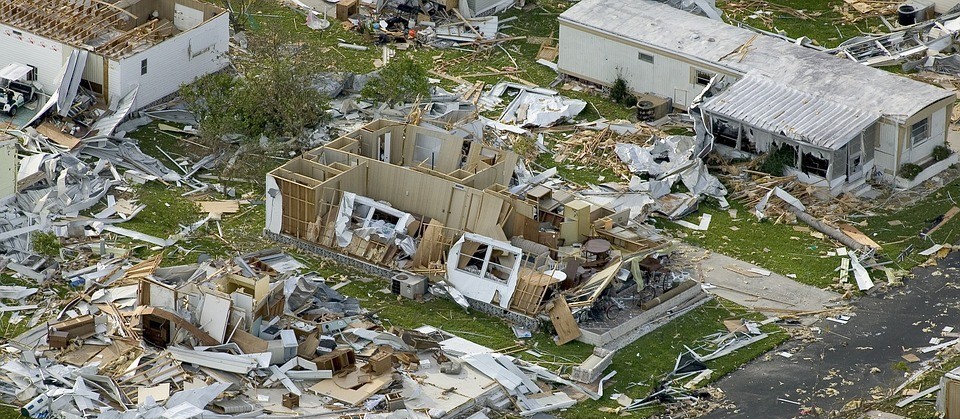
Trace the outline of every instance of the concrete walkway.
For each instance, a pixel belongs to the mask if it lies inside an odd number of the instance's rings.
[[[702,278],[694,278],[702,281],[707,292],[768,315],[777,315],[818,311],[839,306],[840,294],[800,283],[772,271],[768,276],[746,275],[724,267],[734,267],[736,271],[745,272],[755,269],[760,272],[766,271],[755,265],[720,254],[692,246],[682,245],[680,251],[686,261],[696,263],[702,271]]]

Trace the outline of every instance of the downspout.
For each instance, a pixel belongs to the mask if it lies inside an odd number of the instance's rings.
[[[896,143],[894,159],[893,176],[894,174],[893,184],[896,185],[896,179],[898,176],[900,164],[900,156],[902,151],[900,136],[900,130],[901,124],[895,121],[895,127],[896,137],[895,139]]]

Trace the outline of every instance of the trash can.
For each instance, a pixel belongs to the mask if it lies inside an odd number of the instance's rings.
[[[916,8],[912,5],[908,4],[902,4],[897,8],[898,18],[898,25],[905,26],[912,25],[916,23],[916,16],[917,12]]]

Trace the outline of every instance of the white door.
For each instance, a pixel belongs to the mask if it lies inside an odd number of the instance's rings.
[[[673,105],[679,107],[686,108],[688,104],[687,101],[687,91],[685,90],[675,88],[673,98]]]

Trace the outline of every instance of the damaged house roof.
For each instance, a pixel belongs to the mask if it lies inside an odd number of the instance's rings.
[[[852,108],[823,98],[782,85],[773,80],[752,72],[704,104],[703,108],[709,112],[740,120],[767,131],[779,133],[791,139],[834,150],[840,149],[849,140],[878,120],[881,116],[878,112]]]
[[[954,96],[952,92],[930,85],[842,59],[779,39],[689,13],[661,3],[642,0],[583,0],[560,15],[560,22],[608,34],[650,49],[717,66],[725,67],[738,74],[754,73],[768,77],[789,88],[808,93],[822,100],[878,113],[899,123],[933,103]]]
[[[84,1],[50,0],[5,0],[0,3],[0,24],[4,24],[78,48],[89,50],[106,57],[121,58],[156,44],[180,32],[190,29],[189,18],[174,17],[176,2],[169,0],[128,0]],[[197,8],[201,22],[206,21],[226,11],[222,7],[193,0],[181,0],[179,4]],[[14,32],[13,36],[23,36]]]

